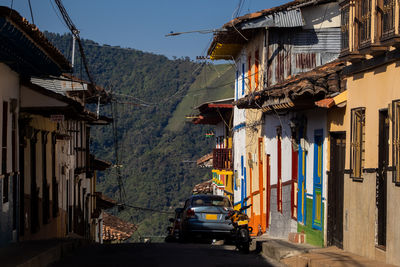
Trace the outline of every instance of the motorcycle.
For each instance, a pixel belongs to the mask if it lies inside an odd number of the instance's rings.
[[[232,238],[235,243],[237,249],[244,253],[249,253],[250,242],[251,242],[250,234],[254,230],[248,226],[249,222],[249,217],[243,212],[252,206],[251,204],[243,207],[239,210],[234,210],[230,211],[226,217],[227,220],[230,219],[234,229],[231,230]]]

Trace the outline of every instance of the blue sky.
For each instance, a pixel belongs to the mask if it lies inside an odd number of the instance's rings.
[[[181,57],[189,56],[193,59],[197,56],[204,55],[213,34],[188,34],[172,37],[164,37],[171,31],[177,32],[218,28],[230,20],[240,0],[169,0],[146,0],[142,1],[132,0],[64,0],[64,5],[73,21],[81,33],[82,38],[93,40],[101,44],[118,45],[122,47],[128,47],[158,54],[163,54],[170,58],[174,56]],[[63,33],[68,31],[54,11],[51,3],[55,6],[53,0],[31,0],[35,24],[43,31],[45,30],[53,32]],[[290,0],[244,0],[240,15],[283,4]],[[29,10],[28,0],[0,0],[0,4],[10,7],[13,1],[13,7],[31,22],[31,16]]]

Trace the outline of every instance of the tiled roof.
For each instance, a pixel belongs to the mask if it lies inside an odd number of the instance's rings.
[[[48,56],[54,60],[60,67],[61,69],[66,70],[71,70],[71,64],[64,56],[44,35],[34,24],[31,24],[16,11],[4,6],[0,6],[0,17],[4,17],[19,28],[31,39],[48,54]]]
[[[213,52],[216,47],[222,43],[231,45],[236,44],[245,44],[252,36],[254,29],[247,29],[249,30],[240,29],[241,24],[246,23],[250,21],[260,20],[264,17],[281,12],[297,9],[301,7],[320,4],[327,3],[335,1],[336,0],[295,0],[282,5],[266,9],[251,13],[235,18],[228,22],[223,25],[221,31],[219,31],[215,34],[212,42],[208,50],[208,55],[212,56]],[[290,19],[290,15],[287,22],[287,23],[291,23],[295,18]],[[301,13],[300,16],[296,16],[296,18],[301,19]],[[239,51],[241,49],[236,48],[235,51]],[[220,57],[223,59],[230,59],[228,58]]]
[[[198,165],[206,167],[212,167],[213,155],[213,153],[210,153],[206,155],[197,160],[197,165]]]
[[[213,191],[212,184],[212,180],[208,180],[208,181],[195,185],[192,191],[194,195],[195,194],[205,194],[212,193]]]
[[[130,238],[137,229],[137,226],[133,224],[120,219],[118,217],[111,215],[107,213],[104,213],[103,218],[103,240],[106,241],[124,241]]]
[[[245,97],[238,100],[234,103],[240,108],[263,108],[269,105],[280,105],[284,108],[292,106],[292,102],[301,97],[312,96],[321,96],[321,99],[332,93],[344,91],[344,87],[341,83],[340,74],[345,65],[344,61],[336,60],[326,64],[307,72],[301,73],[282,82],[269,87],[263,90],[251,93]],[[315,99],[311,102],[314,104],[319,99]]]

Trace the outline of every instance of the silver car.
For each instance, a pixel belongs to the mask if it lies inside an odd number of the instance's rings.
[[[194,237],[207,238],[228,238],[230,235],[233,228],[230,220],[225,218],[229,211],[233,209],[231,201],[227,197],[212,195],[194,195],[186,200],[181,219],[181,238],[184,242]]]

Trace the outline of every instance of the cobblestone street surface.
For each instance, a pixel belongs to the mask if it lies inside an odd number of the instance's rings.
[[[51,265],[56,267],[69,266],[67,267],[88,266],[168,266],[205,266],[209,267],[214,266],[226,267],[239,266],[274,266],[261,256],[253,254],[244,255],[235,250],[233,246],[216,246],[204,244],[173,244],[156,243],[152,244],[127,244],[105,245],[92,245],[82,248],[75,253],[66,257],[61,261]]]

